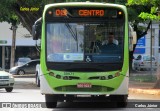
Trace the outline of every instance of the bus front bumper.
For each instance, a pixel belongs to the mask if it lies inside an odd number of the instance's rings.
[[[76,86],[75,81],[70,81],[70,82],[62,80],[59,80],[59,83],[61,84],[57,84],[56,87],[49,85],[45,77],[43,76],[41,76],[40,81],[41,87],[40,87],[42,95],[43,94],[55,94],[78,95],[113,95],[111,94],[118,95],[124,95],[128,94],[128,83],[129,79],[128,77],[124,77],[120,76],[110,80],[104,80],[90,81],[86,80],[76,81],[78,83],[86,83],[90,82],[92,84],[92,88],[77,88],[77,84]],[[119,81],[119,79],[123,79],[121,78],[125,78],[121,81]],[[56,81],[53,82],[56,84]]]

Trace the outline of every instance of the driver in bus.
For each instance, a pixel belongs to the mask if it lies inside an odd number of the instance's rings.
[[[112,44],[118,45],[118,40],[114,39],[114,35],[113,32],[110,32],[109,35],[108,40],[103,41],[102,44],[103,45],[111,44],[114,43]]]
[[[118,42],[115,38],[114,40],[114,35],[111,31],[109,34],[108,40],[102,42],[102,44],[101,48],[100,48],[102,53],[115,53],[116,50],[117,52],[118,48]]]

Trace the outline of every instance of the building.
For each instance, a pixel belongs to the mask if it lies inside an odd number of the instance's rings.
[[[15,60],[15,64],[17,60],[19,57],[30,57],[31,59],[38,58],[39,55],[36,50],[35,45],[36,43],[33,39],[32,41],[32,36],[30,34],[22,25],[18,25],[16,32],[16,39]],[[12,39],[12,30],[9,28],[11,28],[11,24],[8,24],[7,22],[4,22],[0,23],[1,30],[0,31],[0,54],[1,52],[0,57],[0,67],[7,68],[7,69],[10,68],[10,57],[11,53]]]
[[[140,39],[139,39],[134,53],[134,57],[137,57],[139,55],[150,55],[151,53],[151,28],[150,28],[147,33],[147,35],[146,35]],[[160,39],[160,34],[159,23],[157,22],[153,22],[152,25],[152,54],[156,59],[157,60],[160,62],[160,41],[159,37]],[[139,25],[146,28],[148,26],[145,24],[141,24]]]

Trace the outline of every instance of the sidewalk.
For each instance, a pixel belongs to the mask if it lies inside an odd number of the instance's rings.
[[[153,89],[155,83],[150,83],[140,82],[136,82],[130,81],[129,84],[129,93],[140,93],[147,94],[156,95],[160,95],[160,89]]]
[[[25,74],[23,75],[13,75],[15,79],[16,78],[35,78],[37,76],[34,74]]]

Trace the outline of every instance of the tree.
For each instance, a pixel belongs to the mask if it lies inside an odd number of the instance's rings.
[[[3,21],[8,21],[6,22],[16,25],[14,24],[22,23],[22,25],[26,27],[29,32],[31,32],[31,28],[34,22],[38,18],[42,15],[42,11],[45,3],[46,3],[46,0],[3,0],[3,1],[1,0],[0,3],[0,19],[1,23]],[[29,8],[30,9],[32,7],[36,7],[40,9],[37,11],[27,11],[21,9],[24,8],[22,9],[27,8]]]
[[[0,0],[0,22],[7,21],[7,22],[15,25],[15,24],[22,23],[23,26],[31,33],[32,26],[36,20],[42,16],[43,9],[45,5],[45,4],[52,3],[69,2],[84,2],[89,0]],[[88,1],[97,2],[121,2],[126,0],[90,0]],[[27,11],[21,9],[28,8],[30,9],[31,7],[35,7],[40,9],[36,11]]]
[[[142,37],[147,34],[147,32],[150,27],[151,22],[145,21],[141,18],[138,16],[142,13],[141,12],[147,11],[148,13],[150,10],[150,6],[137,5],[133,4],[134,5],[127,5],[128,12],[129,22],[131,22],[131,24],[134,29],[135,32],[136,30],[137,36],[137,41]],[[130,51],[129,54],[129,58],[130,60],[129,59],[130,67],[131,72],[132,70],[133,54],[136,47],[136,43],[133,47],[133,51]],[[142,31],[145,29],[141,29],[138,25],[140,23],[144,23],[144,22],[148,24],[148,27],[144,30],[146,31]]]
[[[160,9],[160,0],[128,0],[128,6],[131,7],[136,7],[137,10],[137,7],[142,6],[147,8],[145,9],[150,9],[148,10],[143,10],[145,11],[140,10],[140,12],[138,16],[139,18],[145,22],[149,20],[150,21],[148,26],[145,32],[141,33],[141,31],[140,33],[137,27],[137,23],[138,23],[136,19],[134,25],[134,27],[135,31],[136,29],[138,39],[139,39],[143,36],[141,35],[145,35],[146,34],[148,29],[149,29],[151,22],[151,21],[155,20],[153,21],[157,21],[160,20],[160,16],[159,12],[160,13],[158,9]],[[155,88],[160,88],[160,70],[158,70],[157,73],[157,81],[154,87]],[[134,48],[135,50],[135,45]],[[133,55],[133,52],[132,53]]]
[[[133,6],[142,6],[140,5],[146,6],[150,8],[150,12],[149,13],[147,9],[147,11],[142,11],[139,16],[141,18],[144,20],[148,20],[146,19],[151,20],[159,20],[160,18],[160,16],[158,16],[158,10],[160,7],[160,0],[128,0],[128,5]]]

